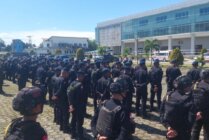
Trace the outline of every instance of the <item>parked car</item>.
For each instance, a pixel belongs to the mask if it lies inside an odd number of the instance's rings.
[[[155,59],[159,59],[159,60],[164,62],[169,61],[169,56],[171,51],[167,50],[169,51],[161,51],[154,53],[154,55],[152,57],[153,61]]]

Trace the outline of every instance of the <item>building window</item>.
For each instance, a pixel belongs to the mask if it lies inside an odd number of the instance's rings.
[[[209,7],[204,7],[206,8],[201,8],[200,11],[200,15],[208,15],[209,13]]]
[[[169,33],[169,28],[167,27],[165,28],[158,28],[153,30],[153,35],[155,36],[164,35],[168,35]]]
[[[181,19],[188,18],[189,12],[187,10],[186,12],[182,12],[176,13],[175,18],[177,19]]]
[[[204,21],[206,22],[200,22],[195,24],[195,31],[199,32],[202,31],[209,31],[209,21]]]
[[[144,26],[148,24],[148,20],[140,20],[139,23],[140,26]]]
[[[84,47],[86,47],[86,44],[83,44]]]
[[[137,36],[140,37],[149,37],[150,35],[150,31],[146,31],[143,30],[139,31],[138,30]]]
[[[156,20],[157,23],[165,22],[167,20],[167,16],[159,16],[161,17],[157,17]]]
[[[187,24],[183,25],[178,25],[171,27],[171,32],[172,34],[185,33],[191,32],[191,24]]]

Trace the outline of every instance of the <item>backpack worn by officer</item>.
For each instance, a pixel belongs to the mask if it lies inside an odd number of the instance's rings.
[[[110,138],[112,136],[113,132],[113,128],[116,114],[121,110],[121,106],[119,106],[115,104],[115,106],[111,110],[109,109],[105,106],[108,101],[104,101],[100,111],[99,114],[99,116],[97,122],[96,129],[101,136],[106,136],[104,137]]]
[[[22,121],[22,118],[17,118],[19,119],[14,119],[11,124],[8,125],[5,131],[5,135],[4,140],[36,140],[46,140],[47,138],[46,132],[45,131],[40,125],[40,124],[34,121]]]

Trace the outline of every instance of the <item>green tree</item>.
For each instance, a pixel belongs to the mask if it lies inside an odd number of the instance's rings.
[[[77,60],[83,60],[85,58],[84,54],[84,50],[82,48],[78,48],[76,51],[76,56]]]
[[[157,50],[158,52],[159,48],[158,40],[156,39],[152,40],[145,40],[144,45],[144,49],[147,56],[148,56],[148,58],[150,53],[151,61],[151,66],[152,64],[152,56],[153,52],[152,54],[153,50]]]
[[[33,50],[31,50],[30,53],[30,55],[35,55],[37,53]]]
[[[11,52],[12,50],[12,46],[11,45],[7,45],[5,49],[6,51]]]
[[[204,54],[205,52],[206,54],[207,50],[206,48],[202,48],[200,54],[201,55],[197,57],[197,61],[202,64],[200,65],[203,67],[205,65],[205,61]]]
[[[130,55],[130,48],[126,47],[124,47],[123,56],[126,57],[129,55]]]
[[[88,40],[88,49],[89,51],[93,51],[97,49],[98,47],[98,45],[97,45],[95,40],[89,40],[88,38],[87,42]]]
[[[56,49],[55,54],[58,55],[62,54],[62,53],[61,49]]]
[[[184,59],[184,57],[179,48],[176,48],[172,51],[171,52],[169,56],[169,59],[170,61],[176,59],[177,60],[177,64],[179,65],[183,65]]]
[[[98,54],[102,56],[103,55],[106,53],[106,48],[104,47],[100,47],[102,46],[98,47]]]

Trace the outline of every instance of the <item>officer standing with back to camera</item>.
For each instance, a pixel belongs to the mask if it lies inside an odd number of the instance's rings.
[[[97,112],[94,117],[96,120],[92,126],[94,133],[98,140],[128,140],[132,139],[132,138],[131,134],[134,133],[135,129],[135,124],[132,117],[131,119],[130,116],[128,112],[127,113],[122,103],[123,100],[126,95],[125,90],[119,82],[115,82],[110,85],[110,90],[112,94],[112,95],[111,99],[107,100],[100,104],[100,106],[97,111]]]
[[[56,111],[58,112],[56,112],[58,124],[60,124],[60,130],[64,132],[64,133],[68,133],[69,131],[69,114],[70,116],[68,109],[69,105],[67,95],[67,89],[69,85],[69,72],[67,68],[63,68],[59,77],[59,78],[56,79],[56,83],[55,87],[57,88],[56,93],[55,91],[52,98],[55,102],[55,105],[57,110]]]
[[[192,83],[194,84],[199,81],[200,81],[200,74],[201,70],[202,69],[198,68],[198,62],[196,61],[195,60],[192,64],[192,68],[187,72],[187,76],[188,76],[192,79]]]
[[[148,77],[147,68],[145,64],[145,62],[146,62],[144,58],[140,60],[140,62],[139,66],[136,71],[134,77],[136,89],[136,113],[138,117],[140,114],[140,112],[143,118],[146,118],[147,116],[146,109],[147,95],[147,91]],[[140,100],[142,101],[141,110],[141,112],[140,111],[139,106],[140,108]]]
[[[162,69],[159,64],[159,59],[155,59],[154,61],[154,65],[153,66],[149,72],[149,78],[151,86],[151,90],[150,105],[150,111],[153,111],[154,108],[153,107],[155,95],[157,96],[157,100],[158,110],[160,109],[161,102],[162,86],[161,82],[162,82],[163,73]]]
[[[181,75],[181,72],[178,66],[178,64],[177,59],[175,59],[171,60],[171,66],[169,66],[166,70],[166,78],[167,88],[167,92],[174,90],[173,82],[177,77]]]
[[[0,94],[4,94],[3,87],[2,88],[3,84],[4,76],[4,71],[3,62],[0,58]]]
[[[84,88],[84,83],[83,83],[85,79],[85,74],[83,71],[79,70],[77,73],[77,79],[71,83],[71,84],[68,88],[68,92],[69,108],[69,112],[73,113],[72,114],[71,125],[71,138],[73,139],[77,138],[77,140],[82,140],[84,139],[83,134],[83,128],[84,118],[86,113],[87,99],[88,96]]]
[[[160,116],[162,124],[166,127],[167,131],[166,138],[170,140],[190,140],[192,127],[195,119],[195,113],[194,102],[192,92],[192,83],[191,79],[187,76],[183,75],[185,76],[178,76],[174,83],[175,89],[176,90],[168,92],[166,96],[164,97],[163,102],[161,106],[161,109]]]
[[[133,83],[131,77],[131,67],[129,66],[124,66],[123,69],[122,74],[118,77],[124,79],[126,81],[127,85],[127,89],[126,98],[124,100],[124,104],[128,112],[131,112],[132,110],[131,111],[132,107],[132,102],[133,94],[135,91]]]
[[[110,85],[112,82],[110,69],[108,68],[103,68],[102,70],[102,74],[103,76],[98,80],[97,85],[96,91],[97,93],[97,102],[100,102],[105,100],[110,99],[110,93],[109,89]]]
[[[29,68],[27,63],[26,60],[23,60],[20,64],[19,62],[17,74],[18,75],[17,80],[18,78],[18,90],[19,90],[23,89],[26,85],[26,83],[28,79],[29,72]]]
[[[209,69],[201,71],[201,81],[196,83],[194,87],[194,91],[193,95],[194,95],[195,106],[197,110],[196,119],[195,123],[194,124],[192,132],[192,136],[191,140],[199,140],[199,138],[200,132],[203,126],[204,134],[204,140],[209,140]]]
[[[13,100],[13,109],[22,115],[24,116],[13,120],[7,127],[5,131],[5,133],[4,140],[47,140],[48,138],[46,131],[41,127],[40,123],[37,122],[38,115],[42,113],[43,109],[44,102],[44,96],[40,93],[42,93],[40,88],[35,87],[32,87],[28,88],[23,88],[16,96]]]

